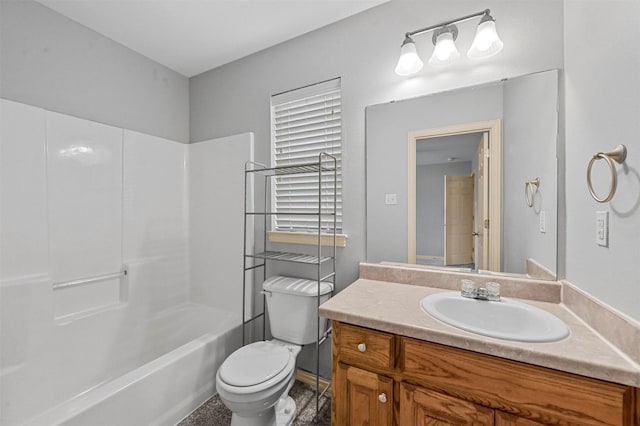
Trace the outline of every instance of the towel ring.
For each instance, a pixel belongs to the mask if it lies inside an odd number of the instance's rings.
[[[617,145],[613,151],[607,153],[601,152],[594,154],[588,164],[587,173],[587,182],[589,191],[594,200],[600,203],[604,203],[610,201],[615,194],[617,187],[617,174],[613,160],[621,164],[625,161],[627,153],[626,145]],[[592,172],[592,168],[595,161],[603,158],[609,166],[611,174],[611,183],[608,195],[602,199],[598,197],[593,188],[591,176]]]
[[[535,195],[539,187],[540,183],[540,179],[541,178],[537,177],[533,180],[525,182],[525,199],[528,207],[533,207]]]

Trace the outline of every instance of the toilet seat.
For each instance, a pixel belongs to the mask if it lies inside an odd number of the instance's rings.
[[[228,391],[240,394],[259,392],[272,386],[287,378],[295,368],[295,355],[287,348],[279,344],[266,341],[260,341],[245,346],[232,353],[222,364],[218,372],[219,379]]]

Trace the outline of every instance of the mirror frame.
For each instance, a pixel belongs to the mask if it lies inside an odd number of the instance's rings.
[[[489,165],[489,195],[488,213],[489,220],[488,239],[489,260],[488,269],[492,271],[501,271],[501,246],[502,160],[502,123],[500,119],[485,121],[466,123],[442,127],[412,131],[408,132],[408,156],[407,160],[408,182],[407,212],[408,216],[408,244],[407,261],[411,264],[416,264],[417,226],[416,200],[417,196],[416,171],[416,140],[434,137],[451,136],[472,133],[488,133],[490,158]]]

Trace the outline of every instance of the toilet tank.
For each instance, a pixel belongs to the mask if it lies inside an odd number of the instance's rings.
[[[318,295],[318,282],[312,280],[282,276],[272,276],[263,283],[272,337],[291,343],[301,345],[313,343],[317,340],[317,331],[318,321],[317,317]],[[330,298],[333,290],[333,284],[328,282],[320,282],[320,303],[324,302]],[[321,336],[325,333],[327,320],[321,317],[319,331]]]

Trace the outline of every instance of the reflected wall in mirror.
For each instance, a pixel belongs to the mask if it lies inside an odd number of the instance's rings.
[[[448,264],[458,268],[485,269],[492,272],[527,273],[527,260],[531,259],[555,276],[557,259],[557,171],[556,152],[558,128],[558,71],[552,70],[484,85],[367,107],[366,112],[367,186],[367,262],[383,261],[440,265]],[[462,214],[459,210],[465,204],[464,197],[455,194],[449,197],[449,209],[445,208],[445,174],[451,180],[465,181],[451,176],[466,176],[468,197]],[[445,214],[447,210],[463,217],[462,227],[449,225],[456,229],[447,236]],[[529,207],[525,195],[525,183],[539,177],[540,183],[533,193],[533,205]],[[456,154],[454,146],[463,145],[462,138],[473,138],[464,154]],[[450,182],[451,187],[464,185]],[[435,167],[426,169],[428,162]],[[449,253],[445,250],[449,240]]]

